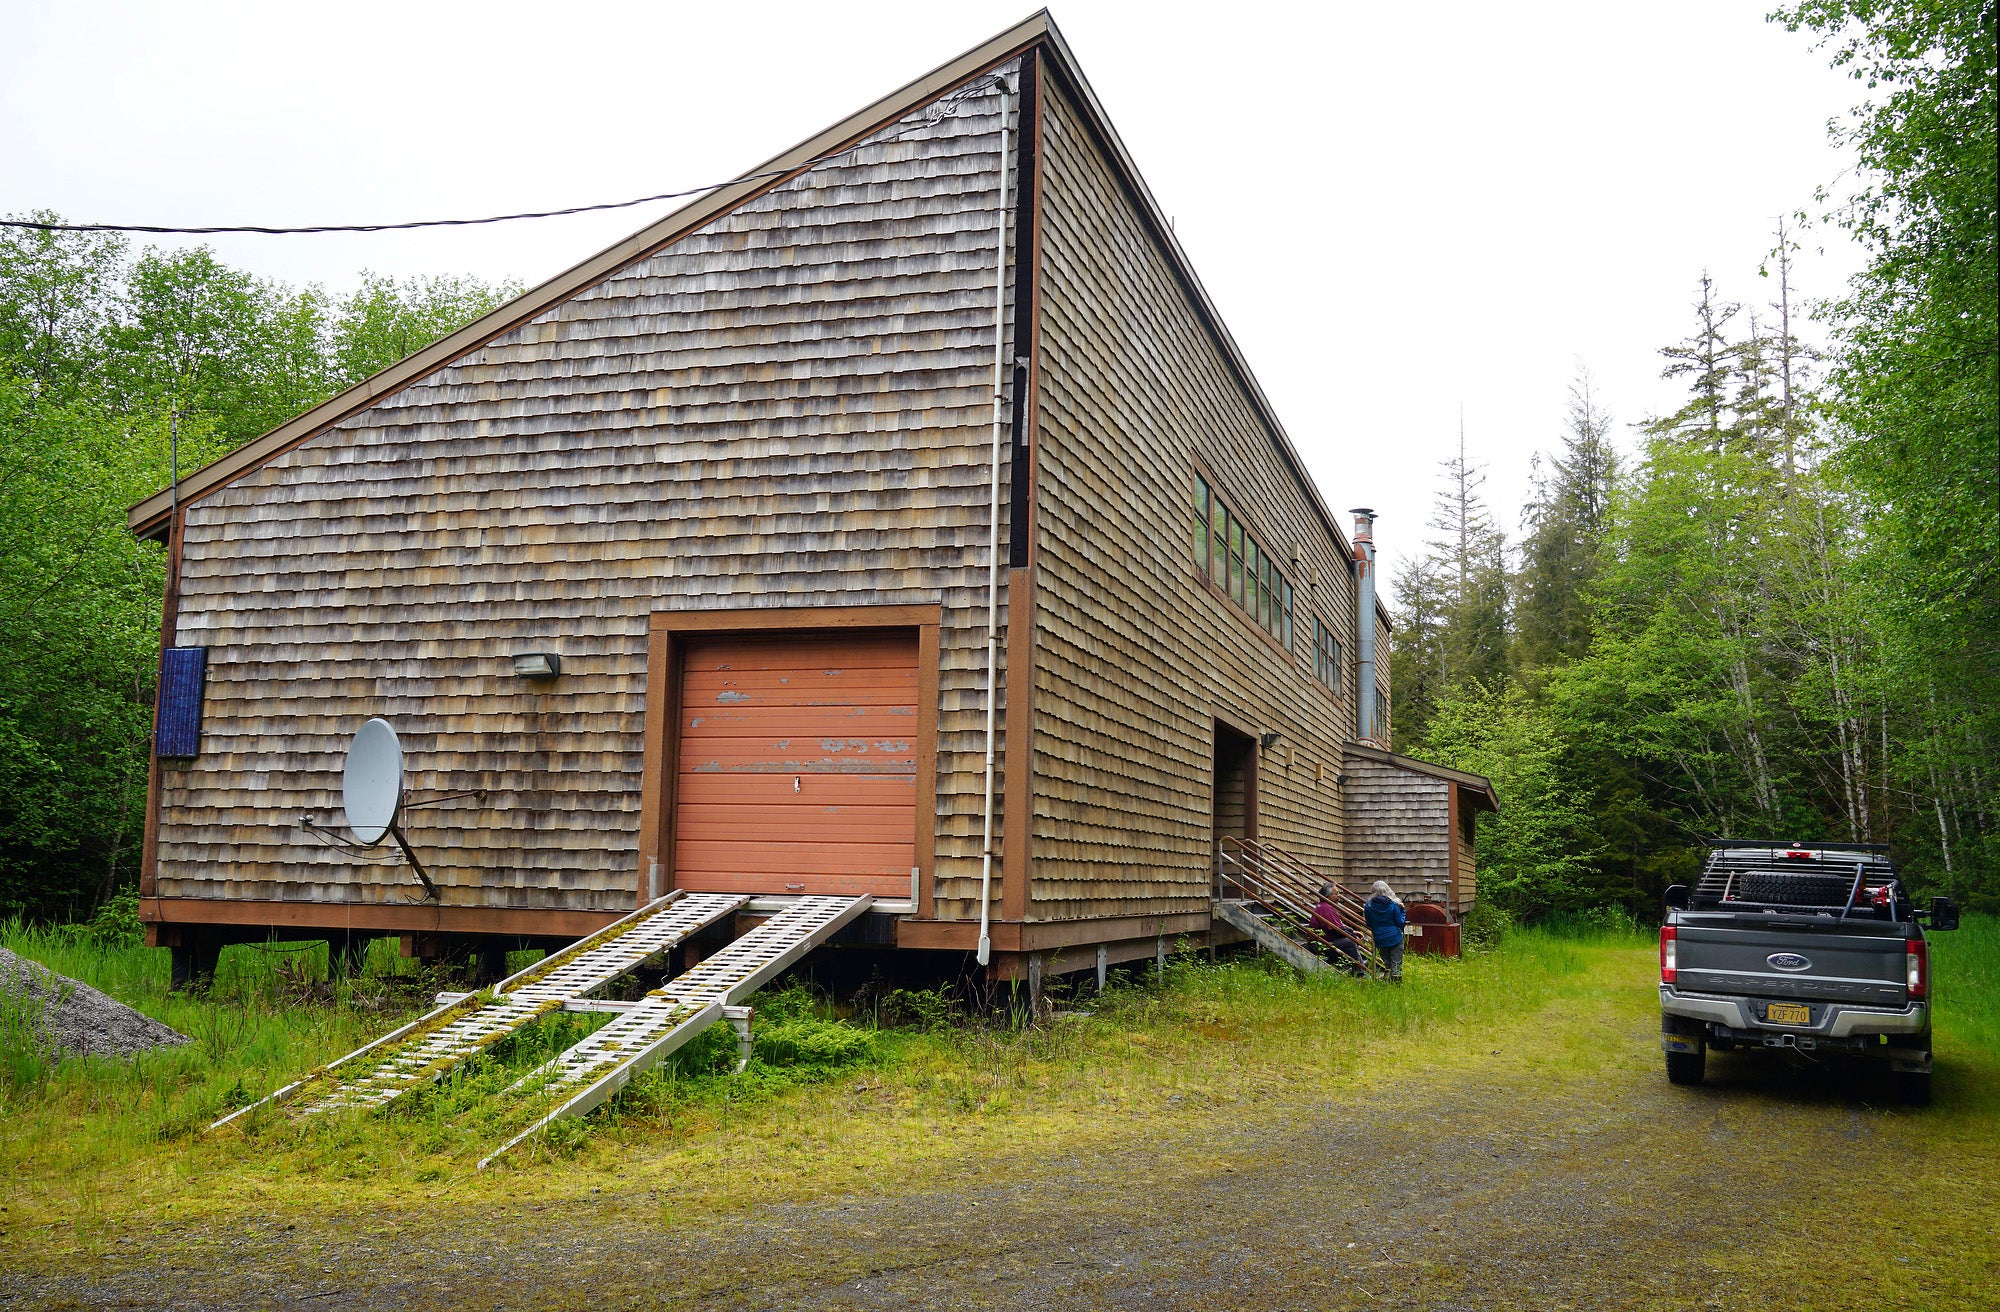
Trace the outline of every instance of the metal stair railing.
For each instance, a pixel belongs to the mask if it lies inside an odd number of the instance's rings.
[[[1247,901],[1263,906],[1280,924],[1273,926],[1310,952],[1324,952],[1329,946],[1324,936],[1310,926],[1321,886],[1333,886],[1333,901],[1347,924],[1349,936],[1361,952],[1363,968],[1382,971],[1382,961],[1367,931],[1362,899],[1284,849],[1265,841],[1224,836],[1218,847],[1218,900],[1224,896],[1223,885],[1234,885]]]

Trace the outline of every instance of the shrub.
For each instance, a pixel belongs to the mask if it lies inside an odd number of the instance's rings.
[[[772,1066],[832,1071],[872,1058],[875,1054],[874,1035],[844,1022],[808,1016],[794,1016],[754,1028],[754,1049],[757,1059]]]
[[[960,1008],[956,1000],[943,988],[918,990],[896,989],[885,1000],[883,1013],[889,1024],[908,1025],[925,1032],[935,1032],[950,1028],[958,1021]]]
[[[1483,951],[1495,949],[1515,922],[1508,912],[1490,900],[1480,899],[1461,917],[1461,935],[1463,946]]]

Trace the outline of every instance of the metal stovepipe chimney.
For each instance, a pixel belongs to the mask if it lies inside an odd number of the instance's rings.
[[[1375,512],[1368,508],[1356,508],[1351,513],[1356,517],[1353,541],[1358,589],[1356,650],[1358,661],[1356,694],[1357,738],[1371,742],[1376,740],[1375,710],[1376,706],[1376,632],[1375,611],[1376,607],[1375,546],[1372,533]]]

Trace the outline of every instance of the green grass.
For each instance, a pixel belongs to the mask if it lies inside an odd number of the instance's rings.
[[[1940,1047],[1947,1042],[2000,1056],[2000,915],[1967,915],[1958,930],[1929,934],[1934,1009]]]
[[[482,1174],[472,1164],[525,1121],[526,1107],[495,1095],[521,1072],[602,1022],[599,1016],[553,1015],[389,1114],[352,1113],[290,1121],[277,1115],[216,1134],[197,1133],[213,1118],[382,1033],[416,1009],[439,982],[379,949],[361,980],[328,988],[321,956],[230,948],[206,998],[169,994],[164,951],[90,944],[75,936],[0,925],[0,943],[124,999],[198,1040],[130,1062],[46,1061],[7,1051],[0,1094],[0,1251],[33,1238],[39,1252],[98,1248],[137,1225],[218,1223],[332,1206],[356,1212],[444,1204],[485,1207],[575,1197],[602,1183],[671,1188],[677,1215],[696,1215],[946,1174],[969,1153],[1035,1152],[1056,1141],[1068,1149],[1312,1089],[1335,1091],[1398,1072],[1444,1071],[1510,1045],[1555,1063],[1590,1059],[1536,1033],[1529,1014],[1551,1002],[1647,1008],[1651,936],[1610,922],[1509,931],[1498,948],[1457,962],[1411,957],[1401,988],[1328,974],[1302,978],[1266,958],[1211,964],[1199,953],[1176,957],[1163,979],[1146,969],[1117,977],[1112,991],[1062,994],[1039,1024],[965,1020],[941,993],[895,994],[857,1015],[801,988],[758,996],[757,1060],[737,1076],[732,1032],[719,1026],[584,1122],[569,1122]],[[1983,1088],[1999,1070],[2000,920],[1970,916],[1962,930],[1933,937],[1941,1057]]]

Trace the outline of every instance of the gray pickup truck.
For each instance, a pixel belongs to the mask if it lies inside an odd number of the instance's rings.
[[[1933,898],[1926,909],[1914,908],[1883,846],[1720,841],[1713,843],[1698,883],[1669,887],[1660,941],[1662,1039],[1668,1078],[1677,1085],[1702,1082],[1707,1049],[1788,1049],[1802,1054],[1887,1060],[1901,1102],[1929,1102],[1932,1054],[1926,921],[1931,930],[1956,929],[1959,913],[1949,898]]]

